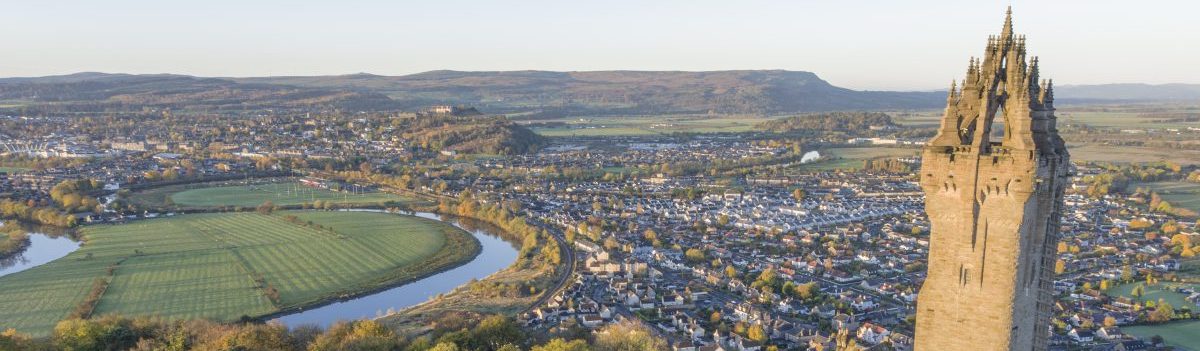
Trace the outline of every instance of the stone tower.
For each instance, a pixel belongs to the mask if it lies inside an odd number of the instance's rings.
[[[1057,131],[1054,113],[1052,82],[1039,80],[1037,57],[1026,62],[1025,37],[1013,35],[1010,8],[1000,35],[989,38],[982,59],[972,58],[961,86],[952,83],[938,134],[924,147],[919,181],[926,195],[926,210],[931,222],[928,275],[918,295],[915,350],[1046,350],[1053,293],[1052,286],[1054,259],[1064,188],[1068,181],[1069,153]]]

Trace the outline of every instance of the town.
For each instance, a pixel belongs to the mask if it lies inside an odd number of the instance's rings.
[[[554,335],[569,335],[624,321],[637,321],[677,350],[832,350],[851,342],[867,349],[912,349],[916,300],[926,273],[930,224],[924,212],[924,196],[913,172],[920,164],[916,149],[901,144],[864,146],[861,137],[808,136],[804,141],[761,134],[553,138],[536,152],[478,157],[454,144],[435,145],[404,128],[424,120],[491,119],[485,116],[456,116],[446,108],[426,114],[377,114],[344,116],[266,115],[244,118],[149,118],[144,116],[79,119],[7,116],[3,120],[4,165],[15,166],[0,174],[0,195],[27,208],[61,208],[71,217],[63,220],[67,226],[118,223],[173,214],[131,200],[129,192],[166,183],[251,182],[280,178],[297,179],[299,185],[351,193],[392,192],[437,200],[470,198],[482,204],[500,205],[544,228],[573,251],[568,278],[517,318],[524,327]],[[1150,173],[1159,179],[1196,177],[1195,167],[1162,163],[1135,168],[1077,162],[1062,213],[1062,233],[1057,252],[1052,349],[1150,350],[1164,341],[1123,332],[1123,327],[1191,318],[1200,294],[1180,281],[1197,232],[1194,215],[1165,209],[1157,194],[1117,191],[1113,178]],[[95,197],[64,202],[58,184],[85,179],[104,186],[86,193]],[[833,156],[845,150],[883,150],[900,154],[848,162]],[[874,139],[889,137],[885,128],[874,128]],[[1184,299],[1144,297],[1181,295]]]

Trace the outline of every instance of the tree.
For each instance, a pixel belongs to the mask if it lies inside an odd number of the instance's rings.
[[[459,351],[460,349],[456,344],[449,342],[442,342],[431,348],[427,351]]]
[[[512,320],[504,316],[499,315],[495,315],[486,318],[479,323],[472,331],[475,346],[480,346],[485,349],[497,349],[506,344],[513,344],[518,343],[525,337],[521,331]]]
[[[560,338],[556,338],[543,345],[533,347],[530,351],[588,351],[591,349],[584,340],[577,339],[568,342]]]
[[[336,323],[324,333],[316,337],[309,346],[309,351],[361,350],[394,350],[400,347],[400,339],[391,330],[372,320],[361,320],[357,321]]]
[[[1055,273],[1057,274],[1061,274],[1065,272],[1065,262],[1061,259],[1057,259],[1055,265]]]
[[[81,319],[70,319],[59,322],[54,328],[53,337],[54,343],[60,348],[64,350],[96,350],[103,349],[103,342],[102,338],[107,332],[104,327],[95,322]]]
[[[268,215],[272,213],[275,207],[272,201],[268,200],[258,206],[256,209],[257,212],[264,215]]]
[[[647,329],[637,322],[631,321],[624,321],[604,327],[596,334],[595,343],[595,349],[601,351],[654,351],[667,349],[666,342],[652,335]]]
[[[773,268],[767,268],[762,271],[756,281],[757,282],[761,282],[762,285],[770,286],[774,286],[777,282],[777,274]]]
[[[694,248],[689,248],[685,253],[685,257],[689,262],[694,263],[704,262],[706,260],[706,256],[704,252],[698,249]]]
[[[293,350],[298,350],[295,340],[289,335],[287,327],[282,325],[245,325],[235,331],[209,343],[206,347],[202,346],[196,349],[235,350],[258,351],[278,350],[282,351]]]
[[[764,342],[767,340],[767,336],[762,326],[758,324],[754,324],[748,328],[747,333],[747,337],[752,340],[758,342]]]
[[[805,197],[806,193],[803,189],[799,188],[793,190],[792,195],[796,202],[800,202],[803,201],[804,197]]]
[[[1153,312],[1148,317],[1151,322],[1164,322],[1169,321],[1174,318],[1175,313],[1173,308],[1171,304],[1161,299],[1157,303],[1155,308]]]
[[[801,284],[795,287],[794,292],[796,296],[804,300],[810,299],[815,296],[819,289],[816,282],[811,282],[807,283]]]
[[[619,247],[619,244],[616,239],[612,237],[609,237],[605,239],[603,244],[606,249],[611,250],[615,249]]]
[[[648,229],[643,233],[643,237],[647,240],[652,242],[657,241],[658,237],[656,232],[652,229]]]
[[[9,328],[0,333],[0,350],[35,350],[32,338],[28,335],[18,333],[15,329]]]

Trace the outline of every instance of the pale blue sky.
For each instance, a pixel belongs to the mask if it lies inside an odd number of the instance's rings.
[[[969,56],[981,54],[987,35],[999,32],[1005,6],[1013,5],[1017,32],[1027,34],[1030,53],[1041,57],[1044,74],[1065,85],[1121,82],[1200,83],[1200,5],[1193,1],[842,1],[558,0],[546,1],[494,0],[366,1],[136,0],[2,0],[0,12],[0,76],[35,76],[90,71],[134,73],[172,73],[212,76],[319,75],[365,72],[395,76],[437,69],[472,70],[675,70],[782,69],[811,71],[837,85],[858,89],[937,89],[962,76]]]

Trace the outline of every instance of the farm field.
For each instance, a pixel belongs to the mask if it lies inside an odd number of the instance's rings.
[[[46,335],[58,320],[65,318],[85,300],[97,278],[110,281],[96,304],[92,316],[113,313],[129,315],[156,315],[166,318],[205,318],[229,322],[245,316],[257,317],[292,308],[316,304],[333,297],[386,287],[459,264],[472,256],[479,244],[463,230],[432,220],[409,216],[364,212],[287,211],[268,215],[253,213],[221,213],[188,215],[140,221],[126,224],[83,227],[79,232],[87,242],[79,250],[47,264],[0,278],[0,326],[38,335]]]
[[[758,123],[768,120],[764,117],[746,116],[672,115],[661,116],[588,117],[563,119],[540,120],[537,122],[560,122],[566,125],[552,127],[536,126],[532,129],[537,133],[546,136],[621,136],[667,134],[678,132],[695,133],[738,132],[750,131]]]
[[[223,206],[254,207],[268,201],[280,206],[298,205],[320,201],[342,204],[369,204],[393,201],[400,202],[413,202],[412,198],[378,191],[358,194],[320,189],[302,186],[293,181],[270,181],[251,185],[214,183],[169,186],[136,192],[130,197],[133,202],[151,206],[161,206],[171,204],[184,207],[218,207]]]
[[[1155,129],[1174,128],[1200,127],[1200,122],[1169,121],[1169,117],[1151,114],[1146,114],[1136,109],[1115,109],[1108,111],[1085,110],[1073,111],[1069,108],[1065,111],[1061,111],[1056,113],[1060,121],[1064,121],[1082,123],[1094,127],[1099,127],[1123,129],[1144,129],[1151,128]],[[1164,107],[1165,112],[1177,112],[1181,113],[1188,112],[1195,113],[1194,109],[1179,107]]]
[[[1195,183],[1179,181],[1165,181],[1160,182],[1134,183],[1130,185],[1131,188],[1144,187],[1149,188],[1153,191],[1158,193],[1162,198],[1173,206],[1185,208],[1200,212],[1200,183]]]
[[[1196,333],[1200,328],[1200,321],[1181,321],[1155,325],[1146,325],[1122,327],[1121,330],[1126,333],[1140,337],[1147,338],[1157,335],[1163,337],[1165,342],[1178,350],[1189,351],[1200,350],[1200,333]]]
[[[818,171],[859,169],[863,166],[863,160],[885,157],[904,157],[916,155],[920,152],[915,148],[885,147],[861,147],[857,148],[835,148],[818,150],[822,156],[822,160],[798,166],[802,169]]]
[[[1086,161],[1132,163],[1170,161],[1185,165],[1191,165],[1200,164],[1200,151],[1194,150],[1182,150],[1141,147],[1088,144],[1081,145],[1077,144],[1068,144],[1072,161]]]

